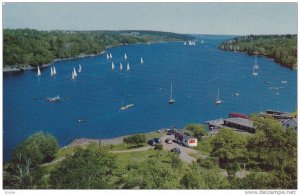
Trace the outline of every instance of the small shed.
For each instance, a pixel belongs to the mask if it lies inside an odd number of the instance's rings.
[[[188,147],[193,147],[197,146],[197,138],[190,136],[185,136],[187,135],[183,136],[182,143],[184,145]]]
[[[193,147],[197,146],[197,138],[196,138],[192,136],[186,135],[185,133],[181,132],[176,132],[175,134],[175,138],[177,141],[179,143],[185,146],[189,147]]]

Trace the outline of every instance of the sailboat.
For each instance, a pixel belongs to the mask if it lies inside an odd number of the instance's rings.
[[[123,69],[122,63],[120,63],[120,71],[124,70]]]
[[[144,62],[143,63],[143,58],[141,57],[140,63],[143,64]]]
[[[205,43],[203,42],[205,41],[201,40],[201,44]]]
[[[56,73],[56,69],[54,65],[53,68],[53,74],[54,76],[58,73]]]
[[[171,104],[175,103],[175,99],[173,99],[172,94],[172,82],[171,84],[171,90],[170,97],[168,103]]]
[[[259,73],[255,72],[255,67],[253,67],[253,71],[252,74],[253,76],[257,76],[258,74]]]
[[[39,68],[39,65],[38,68],[37,75],[35,76],[41,76],[41,72]]]
[[[257,56],[255,56],[255,62],[253,66],[254,68],[258,69],[259,67],[259,65],[257,63]]]
[[[53,67],[51,67],[51,71],[50,76],[51,76],[55,75],[53,73]]]
[[[127,60],[127,56],[125,52],[124,56],[125,60]]]
[[[79,64],[78,74],[79,73],[83,70],[82,69],[81,64]]]
[[[216,101],[216,105],[218,105],[222,103],[222,102],[219,96],[219,89],[218,87],[218,92]]]
[[[72,70],[72,74],[71,79],[74,80],[75,78],[74,72]]]
[[[110,57],[107,52],[107,59],[111,58]]]
[[[112,54],[110,52],[109,58],[112,59]]]
[[[130,69],[129,63],[127,63],[127,71],[131,70]]]
[[[120,108],[121,111],[125,110],[134,106],[134,104],[132,104],[124,105],[123,100],[122,98],[122,106]]]
[[[186,42],[184,42],[184,45],[186,45]]]
[[[73,68],[73,73],[74,77],[77,77],[77,74],[75,68]]]
[[[114,63],[112,61],[112,71],[113,71],[115,67],[114,68]]]

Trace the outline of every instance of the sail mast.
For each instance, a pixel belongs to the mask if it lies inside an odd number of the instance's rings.
[[[172,99],[172,81],[171,84],[171,88],[170,99]]]

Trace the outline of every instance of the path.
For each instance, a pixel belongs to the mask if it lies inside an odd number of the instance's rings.
[[[122,150],[114,151],[110,151],[108,152],[115,153],[121,153],[132,152],[136,152],[149,150],[150,149],[155,147],[151,146],[143,146],[145,147],[135,148],[136,149]]]

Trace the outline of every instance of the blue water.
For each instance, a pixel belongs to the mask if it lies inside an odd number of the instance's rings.
[[[109,49],[113,56],[112,60],[116,67],[115,71],[111,72],[111,60],[107,60],[105,55],[62,61],[54,63],[58,74],[55,78],[50,77],[50,66],[42,70],[42,77],[36,77],[36,71],[26,71],[22,73],[4,74],[4,103],[4,160],[8,160],[14,147],[28,136],[38,131],[44,131],[52,134],[57,138],[61,146],[66,145],[76,138],[109,138],[129,134],[149,131],[172,126],[181,127],[189,123],[201,123],[207,120],[223,117],[227,117],[229,112],[237,112],[248,114],[267,109],[290,111],[296,110],[297,100],[296,84],[297,72],[276,64],[273,60],[258,56],[259,69],[257,78],[252,76],[252,66],[255,57],[239,53],[217,50],[217,44],[229,38],[228,36],[206,36],[197,38],[205,40],[203,45],[199,43],[195,46],[184,46],[182,42],[152,44],[130,45]],[[82,64],[82,72],[75,81],[70,80],[72,68],[77,66]],[[65,101],[58,103],[50,103],[45,100],[46,97],[52,97],[59,94]],[[171,81],[173,85],[173,96],[176,100],[175,104],[169,106],[168,101]],[[134,107],[125,111],[119,111],[123,99],[125,104],[134,103]],[[224,102],[219,106],[215,105],[218,87],[220,91],[220,97]],[[130,72],[126,72],[126,63],[124,58],[126,52],[131,68]],[[123,73],[118,70],[121,61],[124,68]],[[284,87],[277,90],[270,90],[269,87]],[[86,123],[79,123],[78,119],[86,119]],[[140,57],[144,58],[144,64],[140,64]],[[240,96],[233,96],[234,92],[239,92]],[[281,80],[286,80],[288,84],[282,84]],[[264,81],[274,82],[266,85]]]

